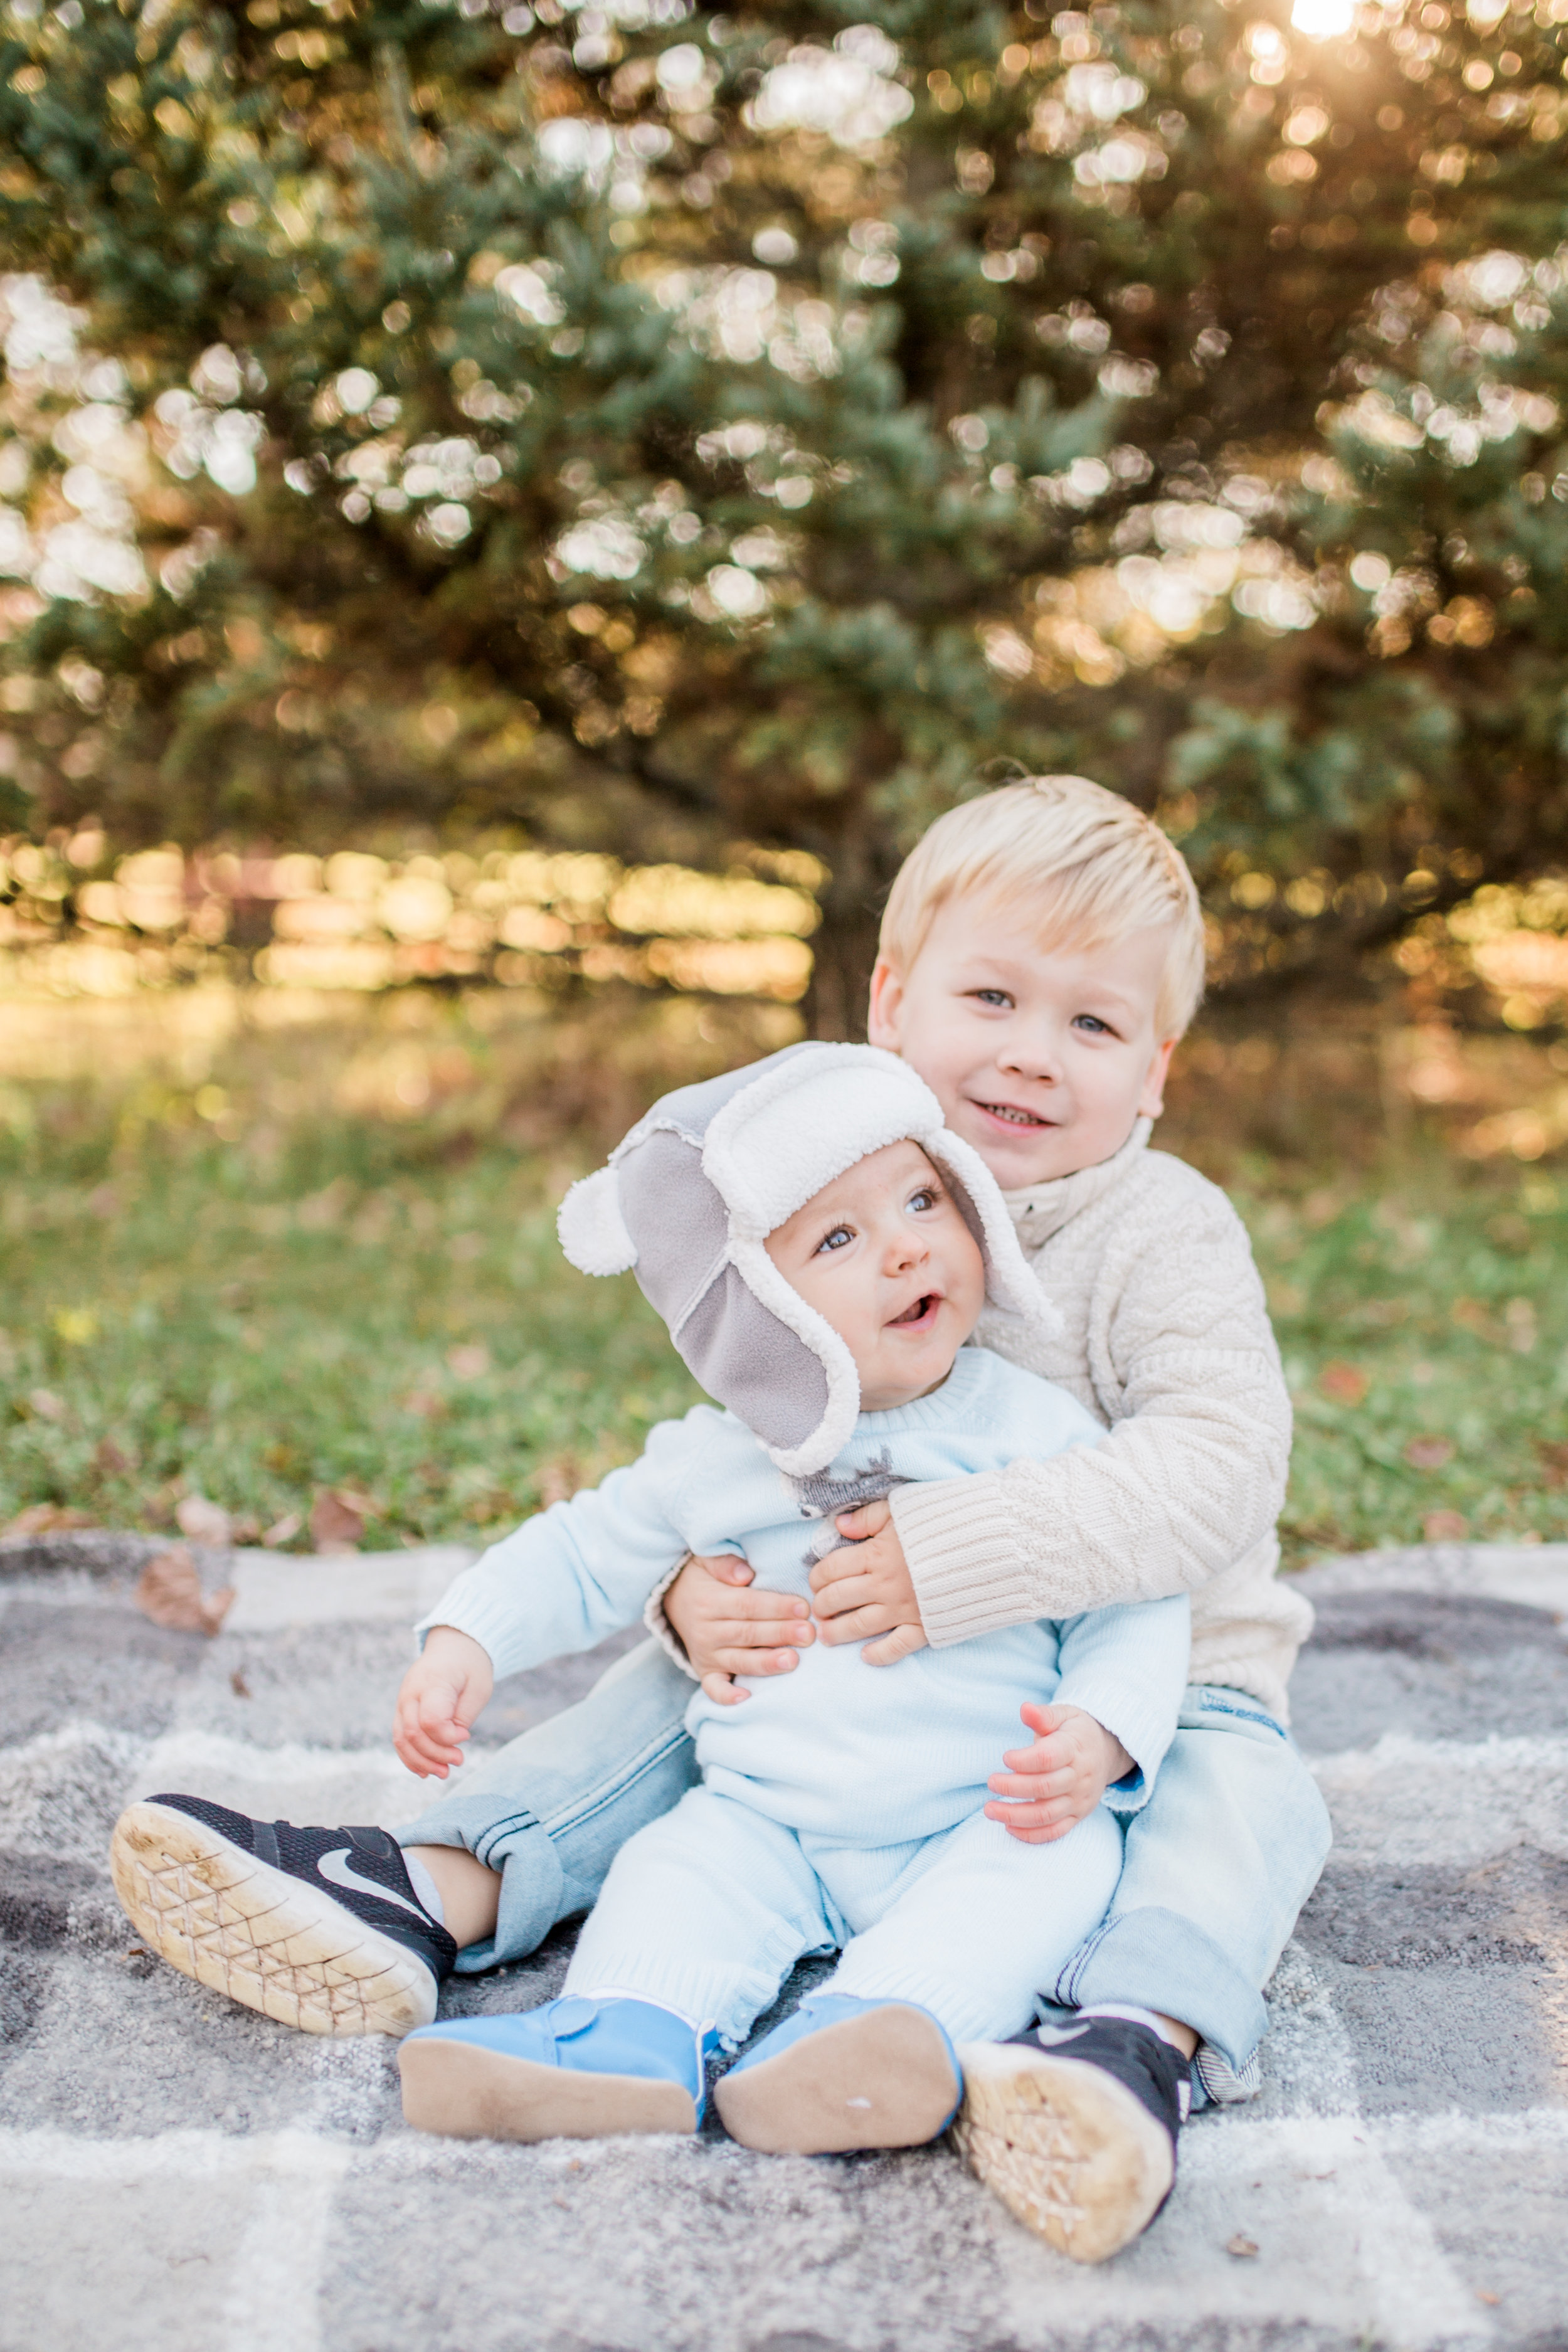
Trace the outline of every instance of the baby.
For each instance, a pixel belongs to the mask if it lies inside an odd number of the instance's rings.
[[[910,1657],[897,1675],[865,1675],[853,1647],[816,1645],[791,1676],[757,1683],[742,1709],[698,1694],[688,1711],[701,1784],[623,1846],[579,1940],[561,1998],[521,2014],[428,2024],[399,2052],[407,2119],[432,2131],[520,2139],[697,2128],[708,2053],[739,2046],[803,1955],[841,1951],[833,1975],[721,2078],[715,2102],[732,2137],[762,2151],[810,2153],[928,2142],[952,2119],[963,2092],[955,2045],[1014,2033],[1034,2015],[1035,1997],[1103,1916],[1122,1866],[1121,1817],[1142,1806],[1173,1733],[1188,1666],[1188,1602],[1181,1596],[1014,1626]],[[871,1047],[806,1045],[665,1098],[562,1207],[563,1244],[584,1272],[635,1270],[703,1387],[721,1402],[653,1431],[639,1461],[523,1526],[457,1581],[424,1627],[425,1648],[399,1694],[398,1745],[406,1761],[457,1740],[497,1676],[585,1647],[629,1622],[688,1553],[742,1552],[775,1590],[804,1591],[838,1511],[908,1482],[963,1475],[1100,1441],[1100,1426],[1066,1392],[967,1341],[984,1308],[1037,1326],[1054,1314],[1026,1265],[995,1182],[909,1066]],[[984,1812],[988,1777],[1021,1694],[1050,1700],[1075,1734],[1070,1833],[1045,1844],[1017,1842]],[[497,1775],[498,1819],[511,1801]]]

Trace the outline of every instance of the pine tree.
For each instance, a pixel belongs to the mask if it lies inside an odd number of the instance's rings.
[[[6,822],[35,832],[100,811],[118,840],[258,835],[330,846],[406,822],[723,866],[739,843],[828,867],[813,1016],[828,1034],[853,1025],[885,880],[929,816],[1012,766],[1095,773],[1157,812],[1182,841],[1226,923],[1224,977],[1254,989],[1350,959],[1473,891],[1562,859],[1568,815],[1564,634],[1568,0],[1300,0],[1247,7],[1143,0],[1063,14],[952,0],[802,0],[716,13],[679,0],[487,9],[487,0],[12,1],[0,13],[0,203],[11,269],[0,543],[16,770]],[[33,279],[79,307],[81,359],[48,353]]]

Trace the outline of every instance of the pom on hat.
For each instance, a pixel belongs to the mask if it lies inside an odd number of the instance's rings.
[[[621,1212],[617,1170],[611,1164],[572,1185],[558,1210],[557,1231],[564,1255],[576,1268],[587,1275],[608,1276],[629,1270],[637,1264],[637,1251]]]

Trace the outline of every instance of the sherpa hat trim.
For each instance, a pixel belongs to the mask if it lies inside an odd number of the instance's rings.
[[[702,1165],[729,1207],[734,1230],[758,1241],[764,1239],[823,1188],[870,1153],[893,1142],[941,1132],[942,1121],[938,1099],[906,1063],[880,1049],[851,1045],[814,1045],[778,1063],[723,1105],[708,1127]],[[842,1118],[835,1118],[833,1100],[815,1103],[812,1119],[805,1124],[789,1121],[786,1101],[805,1087],[820,1098],[826,1079],[828,1096],[842,1095]]]

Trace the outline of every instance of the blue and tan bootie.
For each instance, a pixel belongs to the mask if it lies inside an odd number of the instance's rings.
[[[922,2145],[937,2137],[952,2119],[963,2095],[963,2079],[953,2048],[943,2028],[931,2013],[910,2001],[869,2000],[828,1992],[811,1997],[726,2073],[715,2090],[715,2105],[727,2130],[740,2144],[762,2152],[812,2154]]]
[[[414,2127],[443,2136],[526,2142],[559,2137],[590,2138],[633,2133],[695,2133],[704,2108],[704,2056],[717,2044],[666,2009],[628,1998],[596,1999],[567,1994],[526,2012],[437,2022],[408,2035],[398,2051],[405,2118]]]

